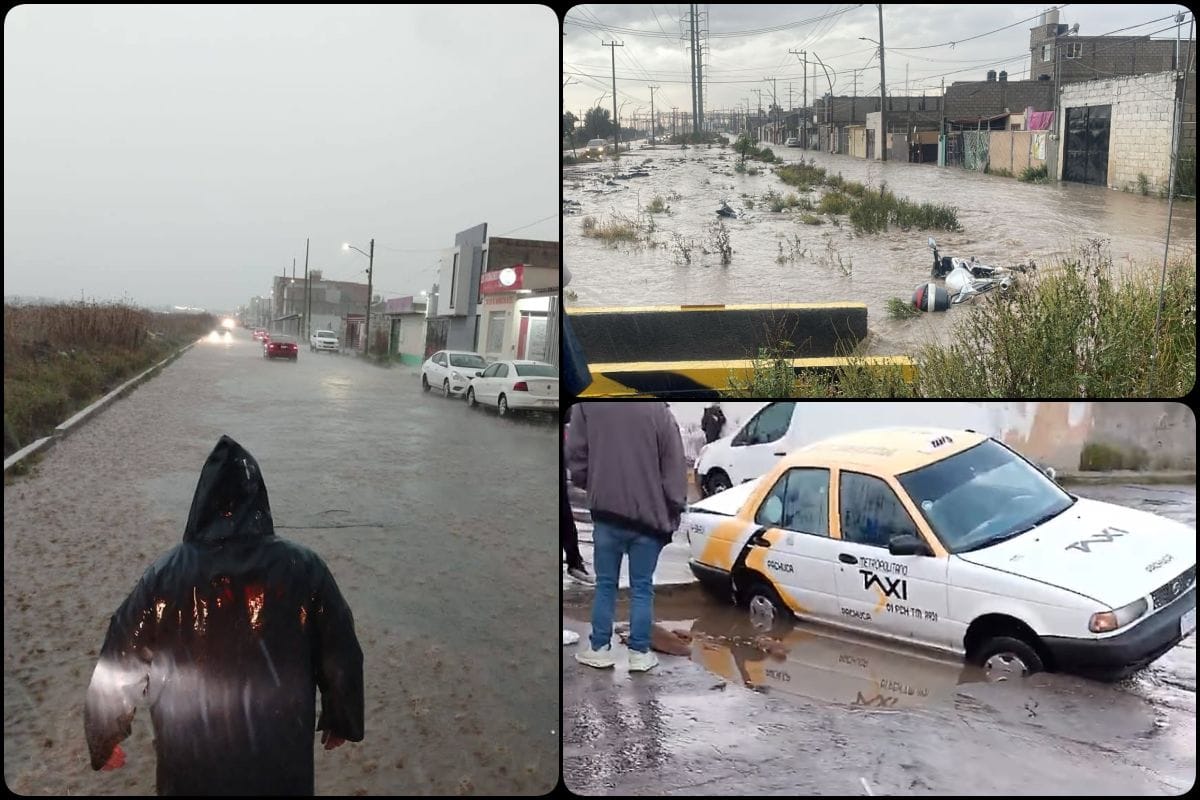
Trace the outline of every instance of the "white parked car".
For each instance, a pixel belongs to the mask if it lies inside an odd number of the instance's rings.
[[[800,147],[800,142],[799,138],[795,137],[788,137],[785,142],[785,146],[790,147]]]
[[[488,364],[478,352],[443,350],[435,353],[423,363],[421,377],[422,389],[427,392],[434,386],[440,387],[445,398],[463,394],[467,389],[470,379],[480,374]]]
[[[528,360],[507,360],[493,363],[486,368],[480,376],[472,378],[466,394],[467,402],[471,405],[481,404],[494,406],[501,417],[515,410],[557,411],[559,404],[559,380],[557,368],[551,364]]]
[[[310,351],[328,351],[335,352],[339,351],[340,347],[339,341],[337,335],[334,331],[326,330],[319,330],[310,335]]]
[[[879,404],[846,402],[834,404],[807,404],[791,402],[767,403],[734,432],[707,445],[700,450],[695,466],[697,487],[707,496],[755,478],[770,470],[782,456],[802,446],[826,437],[862,428],[864,418],[881,414]],[[924,403],[899,403],[888,405],[886,425],[926,425],[933,413],[941,426],[994,432],[988,411],[976,403],[948,402],[932,406]]]
[[[1196,629],[1196,533],[1193,527],[1138,510],[1077,497],[1061,488],[1030,462],[991,437],[965,430],[895,428],[860,431],[811,444],[781,459],[762,477],[700,501],[684,513],[681,527],[689,541],[691,569],[703,586],[718,596],[744,604],[765,628],[793,616],[964,656],[995,680],[1050,669],[1117,679],[1152,662]]]

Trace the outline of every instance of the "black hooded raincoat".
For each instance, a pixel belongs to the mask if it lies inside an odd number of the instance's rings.
[[[146,696],[155,730],[158,794],[314,794],[314,728],[353,742],[364,738],[362,656],[351,613],[325,563],[311,550],[275,537],[265,484],[255,459],[231,438],[223,436],[207,459],[198,483],[182,542],[150,567],[112,618],[85,702],[85,729],[93,769],[100,769],[129,732],[138,696]],[[321,715],[314,727],[317,688],[321,693]]]

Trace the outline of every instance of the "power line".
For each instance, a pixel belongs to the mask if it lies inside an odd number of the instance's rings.
[[[929,49],[947,46],[954,47],[958,44],[985,37],[1030,21],[1039,18],[1044,12],[1040,12],[1032,16],[1002,27],[964,39],[945,42],[937,44],[908,47],[890,48],[894,50],[914,50]],[[1061,10],[1070,4],[1064,4],[1063,6],[1054,7],[1046,10]]]
[[[809,18],[756,29],[736,30],[707,34],[711,38],[737,38],[777,32],[818,22],[844,14],[861,6],[860,4],[842,10]],[[675,38],[666,32],[658,33],[637,28],[629,28],[606,25],[598,21],[594,22],[572,18],[569,13],[564,19],[564,26],[569,24],[584,28],[596,28],[623,35],[653,38]]]

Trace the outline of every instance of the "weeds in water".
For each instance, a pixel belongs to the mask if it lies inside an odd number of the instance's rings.
[[[672,254],[676,263],[691,264],[692,251],[696,248],[693,240],[684,237],[678,233],[672,233]]]
[[[661,195],[656,195],[650,202],[646,208],[646,211],[651,214],[662,213],[669,213],[670,209],[665,200]]]
[[[1036,167],[1032,166],[1024,168],[1018,176],[1018,180],[1023,182],[1042,183],[1048,183],[1048,168],[1044,164]]]
[[[714,253],[720,255],[722,266],[728,266],[731,262],[733,250],[731,245],[729,232],[722,219],[718,219],[709,224],[704,253]]]
[[[597,239],[610,246],[614,247],[622,243],[630,243],[637,242],[653,230],[652,226],[613,211],[608,221],[600,222],[595,217],[589,216],[584,217],[582,221],[582,232],[585,237]]]
[[[1139,172],[1137,178],[1137,184],[1139,192],[1142,196],[1149,196],[1149,178],[1145,173]]]
[[[801,223],[809,225],[819,225],[824,224],[824,220],[820,217],[809,212],[805,212],[800,215],[799,219]]]
[[[887,300],[886,305],[889,318],[903,320],[918,316],[921,312],[916,309],[910,300],[905,300],[899,297],[892,297]]]

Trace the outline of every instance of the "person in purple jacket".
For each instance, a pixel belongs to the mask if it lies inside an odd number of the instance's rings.
[[[616,665],[611,645],[618,582],[623,558],[628,557],[632,600],[630,614],[629,671],[647,671],[658,664],[657,656],[650,650],[654,590],[653,577],[660,553],[678,527],[686,501],[687,466],[679,428],[665,402],[584,402],[573,406],[565,453],[572,482],[586,491],[594,527],[593,535],[596,590],[592,613],[590,638],[575,656],[580,663],[601,669]]]

